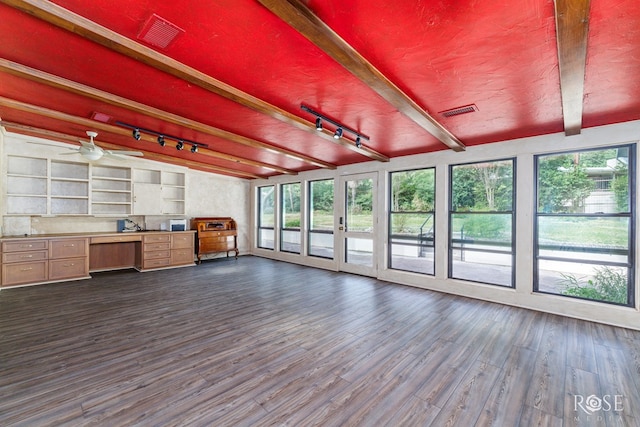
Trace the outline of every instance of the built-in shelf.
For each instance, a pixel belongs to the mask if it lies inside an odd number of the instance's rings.
[[[131,168],[95,165],[92,167],[91,190],[91,213],[95,215],[110,215],[119,216],[132,214]]]
[[[7,155],[6,199],[6,215],[40,215],[45,216],[70,215],[125,216],[132,214],[141,215],[184,215],[186,190],[185,181],[185,173],[150,169],[135,169],[115,166],[84,163],[14,155]]]

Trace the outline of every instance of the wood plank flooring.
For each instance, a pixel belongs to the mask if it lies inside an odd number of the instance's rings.
[[[195,267],[144,273],[128,271],[98,274],[91,280],[0,291],[0,426],[71,425],[242,426],[640,426],[640,332],[613,327],[377,281],[370,278],[331,272],[249,256],[209,261]]]

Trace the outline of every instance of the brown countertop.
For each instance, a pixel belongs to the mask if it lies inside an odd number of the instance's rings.
[[[174,231],[160,230],[143,230],[145,231],[125,232],[90,232],[68,233],[35,234],[15,235],[6,235],[0,236],[0,240],[30,239],[66,238],[88,237],[114,236],[135,235],[141,235],[157,233],[195,233],[197,230]]]

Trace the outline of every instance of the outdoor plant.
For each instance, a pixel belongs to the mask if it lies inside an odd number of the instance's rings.
[[[627,304],[627,278],[625,274],[605,265],[604,267],[596,268],[596,271],[592,278],[584,281],[584,277],[578,279],[575,275],[569,274],[562,274],[563,278],[560,282],[565,288],[562,294],[589,299],[623,304]]]

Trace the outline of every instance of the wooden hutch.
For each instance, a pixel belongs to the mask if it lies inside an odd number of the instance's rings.
[[[237,244],[237,226],[235,220],[230,217],[207,217],[205,218],[193,218],[190,225],[191,229],[196,231],[196,243],[195,247],[198,261],[200,264],[202,255],[224,252],[229,256],[229,252],[234,252],[237,259],[239,252]]]

